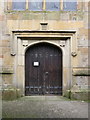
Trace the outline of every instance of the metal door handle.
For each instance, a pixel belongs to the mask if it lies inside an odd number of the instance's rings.
[[[48,72],[45,72],[45,74],[48,74]]]

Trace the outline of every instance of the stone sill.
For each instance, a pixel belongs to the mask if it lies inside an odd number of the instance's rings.
[[[73,69],[73,74],[72,72],[73,76],[90,76],[90,69],[86,69],[84,68],[80,69],[76,68],[78,69]]]
[[[6,10],[5,13],[84,13],[84,11],[78,11],[80,10],[74,11],[43,11],[45,10],[41,11],[37,11],[27,10]]]

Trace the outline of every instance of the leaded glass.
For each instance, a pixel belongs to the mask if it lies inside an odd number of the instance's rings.
[[[64,9],[63,7],[64,11],[76,11],[77,9],[77,0],[64,0],[64,5],[63,3],[64,7]]]
[[[59,11],[60,9],[60,0],[46,0],[46,10],[51,11]]]
[[[25,10],[26,4],[25,5],[26,1],[27,0],[12,0],[12,9],[15,10]]]
[[[42,11],[42,8],[43,0],[29,0],[29,10],[36,11]]]

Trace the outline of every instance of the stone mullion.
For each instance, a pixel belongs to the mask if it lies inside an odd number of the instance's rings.
[[[81,10],[82,12],[83,9],[83,7],[84,3],[83,5],[84,1],[85,0],[77,0],[77,10]]]
[[[12,10],[12,0],[7,0],[7,10]]]
[[[46,8],[46,0],[43,0],[43,9],[45,12]]]
[[[63,4],[64,0],[60,0],[60,10],[63,10]]]
[[[29,0],[26,0],[26,10],[30,9],[28,8]]]
[[[8,7],[8,1],[5,1],[4,4],[4,11],[7,11]]]

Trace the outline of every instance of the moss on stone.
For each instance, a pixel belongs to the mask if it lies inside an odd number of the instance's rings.
[[[5,100],[14,100],[21,97],[20,89],[12,88],[6,88],[8,89],[3,89],[2,92],[2,99]]]
[[[73,70],[73,75],[76,76],[90,76],[90,70]]]
[[[66,97],[70,99],[71,97],[71,90],[67,90],[64,95],[64,97]]]
[[[79,91],[77,92],[71,92],[71,99],[74,100],[72,99],[78,100],[82,100],[87,101],[85,100],[89,101],[89,94],[90,92],[86,91]]]
[[[64,97],[66,97],[72,100],[77,100],[90,101],[90,96],[89,98],[90,90],[87,90],[83,89],[81,90],[75,91],[69,90],[65,91]]]

